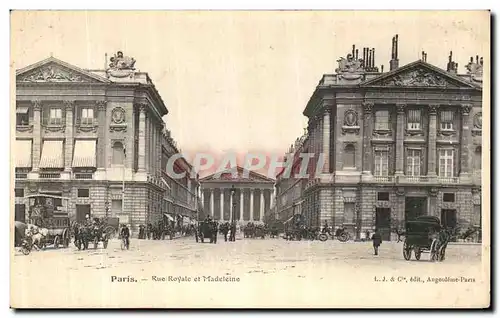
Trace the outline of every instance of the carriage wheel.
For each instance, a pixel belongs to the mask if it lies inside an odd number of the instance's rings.
[[[404,242],[403,251],[403,255],[405,260],[409,261],[411,258],[411,254],[412,250],[411,248],[405,240]]]
[[[422,252],[419,247],[416,247],[414,250],[414,252],[416,260],[420,260]]]
[[[63,239],[63,247],[66,248],[68,247],[70,242],[70,238],[68,237],[67,237]]]
[[[21,250],[24,255],[29,255],[30,253],[30,249],[28,247],[24,246],[22,246]]]
[[[342,233],[339,237],[339,241],[342,242],[347,242],[349,238],[347,234],[348,233]]]
[[[327,241],[328,237],[326,234],[323,233],[319,235],[318,239],[322,242],[323,242]]]
[[[59,236],[57,236],[54,238],[54,242],[53,244],[55,249],[57,249],[59,246],[60,240]]]

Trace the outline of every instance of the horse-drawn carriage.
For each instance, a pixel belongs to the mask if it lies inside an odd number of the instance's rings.
[[[92,241],[94,249],[96,249],[101,241],[104,249],[106,249],[109,241],[116,233],[115,224],[118,218],[95,218],[92,223],[73,223],[74,240],[74,244],[79,250],[83,249],[83,250],[87,249]]]
[[[41,248],[51,245],[55,248],[58,248],[59,246],[68,247],[70,242],[70,220],[66,211],[61,211],[62,202],[63,199],[68,199],[58,196],[43,194],[38,195],[32,195],[28,196],[30,204],[29,211],[29,223],[35,226],[34,228],[42,235],[42,237],[39,243]],[[59,206],[57,202],[61,202]]]
[[[249,223],[243,227],[244,238],[259,238],[264,239],[268,231],[265,225],[259,224],[255,224],[251,222]]]
[[[304,238],[305,220],[302,214],[296,214],[291,217],[291,218],[284,222],[284,238],[287,240],[300,240]]]
[[[217,242],[217,238],[218,226],[217,222],[210,220],[204,220],[204,221],[198,223],[198,228],[197,232],[195,236],[196,242],[199,242],[204,243],[206,238],[208,238],[210,243],[212,243],[216,244]]]
[[[449,240],[449,236],[446,230],[442,228],[439,218],[431,216],[422,216],[410,221],[406,222],[406,226],[405,238],[403,248],[403,255],[406,260],[410,260],[412,252],[413,250],[416,260],[420,260],[422,253],[430,253],[430,261],[443,261],[445,258],[445,252]]]

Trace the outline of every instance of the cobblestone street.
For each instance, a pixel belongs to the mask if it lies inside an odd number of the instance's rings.
[[[111,241],[106,251],[100,247],[96,250],[79,251],[73,246],[67,249],[35,251],[27,257],[16,251],[12,264],[12,275],[17,276],[13,292],[22,294],[31,291],[41,292],[50,285],[54,303],[40,305],[47,306],[58,304],[63,297],[66,304],[80,304],[102,302],[103,306],[112,306],[120,299],[127,299],[131,307],[145,307],[144,292],[155,297],[154,303],[169,307],[230,305],[240,307],[250,306],[259,301],[270,307],[293,303],[298,307],[307,305],[328,306],[357,306],[396,305],[409,306],[416,302],[431,305],[435,297],[439,297],[440,293],[456,293],[456,299],[464,299],[471,296],[483,279],[481,275],[481,247],[477,245],[449,245],[446,260],[441,263],[428,262],[429,254],[423,254],[421,261],[405,261],[402,255],[402,243],[386,242],[382,244],[379,256],[374,256],[371,243],[341,243],[337,241],[298,241],[291,242],[280,239],[245,239],[230,243],[219,237],[218,244],[196,243],[193,238],[182,238],[171,241],[158,241],[132,240],[130,251],[122,251],[118,240]],[[439,283],[428,282],[429,277],[443,278],[447,277],[468,278],[469,282]],[[268,297],[264,299],[259,298],[264,288]],[[201,300],[195,304],[188,300],[195,298]],[[193,297],[199,293],[204,293],[206,297]],[[324,295],[324,290],[332,290],[329,295]],[[376,292],[380,297],[367,297]],[[81,288],[87,291],[82,299]],[[221,276],[227,281],[220,283]],[[457,288],[449,288],[452,283]]]

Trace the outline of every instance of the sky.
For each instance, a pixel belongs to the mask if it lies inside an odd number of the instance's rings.
[[[352,46],[376,48],[376,65],[389,69],[392,36],[399,34],[399,57],[401,66],[419,59],[423,50],[427,52],[427,62],[445,69],[450,50],[459,66],[459,72],[463,73],[470,56],[484,56],[486,61],[489,50],[489,13],[476,11],[446,11],[442,12],[420,11],[401,12],[363,11],[278,11],[274,12],[256,11],[245,12],[217,11],[122,12],[104,11],[16,11],[11,14],[11,69],[18,69],[52,56],[84,69],[99,69],[105,66],[105,54],[112,55],[119,50],[136,59],[136,68],[149,74],[170,112],[164,119],[183,153],[206,151],[218,154],[232,150],[240,155],[252,151],[269,154],[283,154],[294,140],[302,135],[308,120],[301,114],[323,74],[333,73],[337,65],[336,60],[350,52]]]

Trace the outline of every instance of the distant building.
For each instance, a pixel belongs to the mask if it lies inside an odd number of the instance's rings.
[[[257,223],[264,223],[264,217],[270,209],[273,204],[274,185],[275,180],[266,177],[253,171],[246,171],[240,167],[235,167],[235,169],[213,174],[201,179],[203,209],[204,213],[200,218],[204,218],[208,213],[213,219],[223,222],[228,222],[233,220],[242,225],[252,222]]]
[[[288,210],[296,202],[302,202],[296,212],[303,214],[310,225],[321,226],[326,221],[335,227],[344,226],[356,237],[361,237],[366,230],[372,231],[376,226],[382,233],[385,240],[389,238],[391,228],[422,215],[438,216],[444,226],[481,226],[482,92],[482,58],[472,58],[466,66],[467,74],[458,74],[458,64],[454,62],[450,53],[447,71],[427,63],[427,53],[423,52],[421,60],[399,67],[397,35],[393,40],[389,72],[384,72],[375,65],[375,50],[364,48],[362,56],[354,46],[347,58],[340,58],[336,74],[324,74],[303,112],[309,119],[308,132],[301,148],[294,151],[326,154],[326,162],[318,178],[310,177],[305,183],[298,181],[293,184],[277,176],[277,213],[283,221],[291,216]]]
[[[184,215],[194,217],[197,210],[197,195],[199,184],[197,179],[175,180],[165,175],[166,159],[179,152],[162,119],[169,112],[147,73],[136,71],[134,67],[135,60],[118,52],[110,61],[110,65],[104,70],[84,70],[52,57],[16,71],[16,136],[14,152],[15,176],[15,220],[28,221],[30,202],[29,195],[47,193],[64,199],[54,201],[60,213],[67,213],[73,220],[82,221],[87,214],[98,217],[119,217],[121,223],[129,223],[135,233],[139,225],[164,219],[167,213]],[[180,158],[176,163],[177,168],[190,172],[192,167]]]

